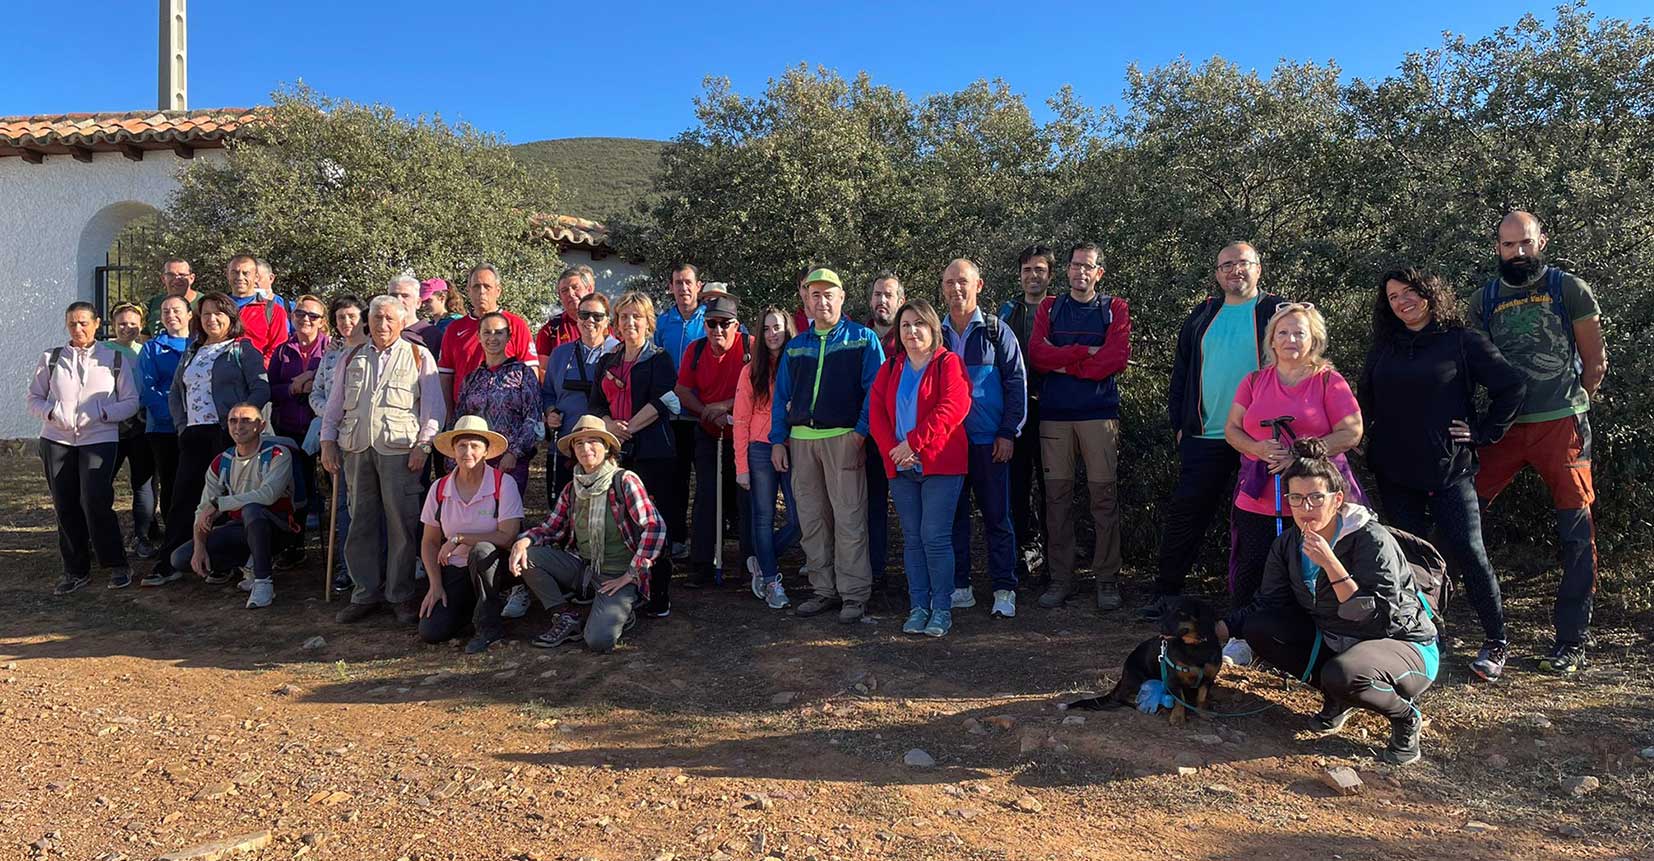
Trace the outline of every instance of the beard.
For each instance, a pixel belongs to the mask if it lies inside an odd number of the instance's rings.
[[[1523,285],[1532,281],[1544,267],[1545,261],[1541,255],[1521,255],[1499,261],[1499,271],[1502,278],[1508,283],[1515,285]]]
[[[872,321],[880,326],[891,326],[892,320],[889,313],[874,309],[871,313]]]

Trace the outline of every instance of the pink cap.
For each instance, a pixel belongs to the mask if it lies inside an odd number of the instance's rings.
[[[444,279],[436,278],[431,278],[420,282],[421,287],[419,297],[421,303],[437,293],[446,293],[448,290],[448,284]]]

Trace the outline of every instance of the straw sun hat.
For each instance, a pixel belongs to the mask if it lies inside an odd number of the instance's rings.
[[[469,436],[479,437],[486,441],[487,447],[484,458],[488,460],[501,456],[507,451],[508,443],[504,436],[490,429],[485,419],[481,416],[468,415],[459,417],[452,429],[436,435],[433,445],[442,454],[450,458],[455,458],[454,445],[460,437]]]

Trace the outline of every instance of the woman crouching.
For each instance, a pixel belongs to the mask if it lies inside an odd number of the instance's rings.
[[[577,467],[573,480],[561,490],[547,522],[520,535],[510,549],[510,567],[549,610],[559,610],[575,595],[596,593],[584,626],[574,612],[560,611],[552,628],[532,643],[539,647],[553,647],[583,637],[588,648],[599,653],[613,650],[623,632],[635,622],[634,607],[649,598],[649,571],[665,544],[665,523],[636,473],[618,467],[616,460],[621,444],[596,415],[583,416],[557,443],[562,454],[574,457]]]
[[[1420,758],[1421,715],[1414,701],[1434,682],[1439,664],[1437,632],[1397,542],[1367,507],[1345,502],[1345,481],[1319,438],[1300,439],[1292,449],[1297,458],[1285,471],[1286,498],[1296,527],[1276,538],[1265,567],[1262,582],[1250,605],[1232,612],[1218,627],[1218,638],[1244,637],[1260,658],[1322,690],[1324,706],[1311,720],[1311,729],[1320,736],[1341,731],[1354,708],[1364,708],[1389,718],[1393,737],[1379,758],[1393,764],[1408,764]]]

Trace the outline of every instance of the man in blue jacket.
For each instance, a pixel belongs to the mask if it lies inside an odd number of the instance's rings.
[[[1261,262],[1257,250],[1247,242],[1235,241],[1224,247],[1218,256],[1213,276],[1217,288],[1192,310],[1179,332],[1168,396],[1168,409],[1179,459],[1178,481],[1170,496],[1163,499],[1160,518],[1163,528],[1154,596],[1141,612],[1145,620],[1156,621],[1177,598],[1200,552],[1207,530],[1220,507],[1229,508],[1241,456],[1225,441],[1224,427],[1240,381],[1260,367],[1264,332],[1282,297],[1260,293]]]
[[[701,297],[703,286],[697,267],[687,262],[673,264],[669,277],[669,290],[673,305],[657,316],[654,340],[670,357],[675,372],[680,369],[686,349],[696,340],[706,336],[705,311]],[[671,422],[676,463],[673,481],[657,502],[667,525],[672,557],[682,562],[689,557],[689,540],[688,521],[690,476],[694,466],[695,433],[696,421],[694,415],[675,415]]]
[[[959,499],[954,522],[955,586],[951,605],[957,609],[976,605],[970,582],[970,550],[972,497],[982,516],[988,553],[988,569],[993,588],[992,617],[1015,617],[1015,602],[1017,542],[1010,513],[1010,464],[1016,439],[1022,430],[1027,394],[1022,355],[1015,334],[996,317],[983,314],[977,303],[984,282],[974,261],[961,258],[950,262],[943,274],[941,292],[948,311],[942,327],[954,337],[948,346],[963,359],[972,387],[972,406],[965,423],[969,446],[967,483]]]
[[[782,353],[772,397],[772,463],[779,472],[791,472],[795,500],[798,505],[807,572],[814,596],[797,607],[796,614],[811,617],[840,604],[839,621],[847,623],[861,619],[872,590],[866,529],[867,490],[863,444],[868,432],[867,397],[884,356],[876,333],[841,316],[845,294],[840,277],[830,269],[813,270],[805,279],[812,327],[793,338]]]

